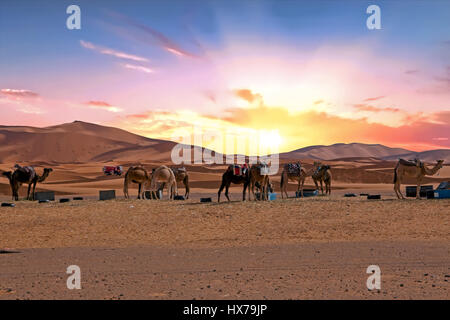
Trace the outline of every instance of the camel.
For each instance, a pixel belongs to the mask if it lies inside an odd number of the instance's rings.
[[[126,199],[129,199],[128,186],[130,182],[137,183],[139,187],[138,190],[138,195],[137,199],[144,199],[144,188],[142,188],[142,186],[149,182],[150,177],[146,169],[141,166],[133,166],[128,169],[125,175],[124,180],[124,186],[123,191]]]
[[[235,175],[233,171],[234,171],[234,165],[229,165],[229,166],[225,172],[222,176],[222,182],[218,192],[218,202],[220,202],[220,197],[221,193],[225,187],[225,195],[228,201],[230,201],[230,199],[228,195],[229,188],[231,184],[231,183],[236,184],[243,184],[243,201],[245,201],[245,196],[247,188],[250,182],[249,177],[249,170],[246,170],[244,174],[242,175]]]
[[[320,187],[322,195],[324,194],[323,187],[323,182],[325,185],[325,194],[331,195],[331,172],[329,171],[330,167],[329,165],[323,165],[319,162],[314,162],[314,167],[315,169],[313,174],[312,175],[313,180],[315,184],[317,190],[319,190],[318,184],[318,180],[320,183]]]
[[[152,171],[149,182],[148,181],[147,186],[149,185],[151,191],[153,192],[159,189],[158,187],[158,183],[162,183],[163,189],[167,184],[167,189],[169,200],[173,200],[176,194],[178,194],[176,178],[174,173],[168,166],[162,165]]]
[[[281,176],[280,186],[282,199],[283,198],[285,193],[286,197],[288,199],[287,188],[289,180],[298,181],[298,185],[297,192],[301,192],[301,197],[303,197],[303,188],[306,177],[311,176],[312,176],[313,172],[313,170],[307,172],[304,168],[300,166],[300,163],[298,163],[299,172],[289,172],[289,164],[286,164],[283,169]]]
[[[172,168],[172,170],[174,173],[177,183],[179,183],[183,182],[183,183],[185,187],[185,199],[188,199],[189,197],[190,190],[189,185],[189,176],[187,170],[183,167],[179,168]]]
[[[252,193],[254,200],[257,200],[254,192],[255,188],[255,183],[258,182],[260,186],[261,191],[260,195],[260,200],[268,200],[268,195],[269,179],[267,167],[263,163],[259,163],[251,166],[249,174],[249,181],[250,185],[249,190],[249,202],[250,200],[250,193]]]
[[[394,190],[399,200],[400,199],[405,199],[400,189],[403,179],[408,177],[415,178],[417,183],[417,187],[416,198],[420,200],[420,187],[423,179],[425,175],[431,176],[437,173],[443,166],[444,160],[438,160],[434,167],[430,169],[425,166],[421,161],[411,162],[401,159],[400,158],[395,167],[394,172],[394,181],[393,179],[394,186]]]
[[[18,191],[23,183],[28,183],[27,200],[35,200],[35,192],[36,184],[45,181],[48,176],[53,170],[52,168],[44,168],[43,173],[41,176],[36,173],[34,168],[30,166],[23,167],[17,164],[15,166],[16,170],[13,172],[11,171],[3,172],[3,175],[7,177],[10,183],[11,188],[12,192],[12,196],[13,200],[17,201],[19,200]]]

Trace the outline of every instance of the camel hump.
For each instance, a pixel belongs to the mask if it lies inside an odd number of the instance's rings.
[[[416,167],[417,166],[421,166],[422,164],[423,163],[419,161],[421,160],[416,159],[415,161],[411,161],[400,158],[399,161],[400,164],[406,166],[412,166]]]

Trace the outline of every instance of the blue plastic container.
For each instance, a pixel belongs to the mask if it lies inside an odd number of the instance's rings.
[[[277,194],[275,193],[268,193],[268,199],[271,201],[276,200],[276,198]]]
[[[450,189],[438,189],[434,191],[434,198],[442,199],[446,198],[444,199],[450,198]]]

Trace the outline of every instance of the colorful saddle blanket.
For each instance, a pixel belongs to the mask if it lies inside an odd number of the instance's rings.
[[[286,171],[290,174],[294,174],[299,175],[301,171],[301,164],[299,163],[289,163],[285,165],[285,167]]]
[[[241,176],[246,175],[248,168],[247,164],[242,164],[244,165],[233,165],[233,174],[237,176]]]

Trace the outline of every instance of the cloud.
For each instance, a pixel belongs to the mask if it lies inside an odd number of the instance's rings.
[[[130,54],[118,51],[104,47],[98,46],[86,41],[80,40],[80,44],[85,48],[101,53],[101,54],[113,56],[117,58],[124,59],[141,62],[148,62],[148,59],[146,58],[135,55]]]
[[[149,43],[149,39],[153,41],[157,45],[161,48],[174,55],[184,57],[198,58],[199,56],[184,49],[183,49],[176,43],[161,32],[148,26],[142,24],[138,22],[131,18],[121,14],[115,13],[111,13],[111,17],[112,16],[121,21],[138,29],[144,33],[145,37],[143,38],[136,34],[134,36],[147,43]]]
[[[377,96],[379,97],[368,98],[363,101],[375,101],[383,98],[386,96]]]
[[[20,107],[16,110],[23,113],[30,114],[38,115],[46,113],[45,111],[35,106],[31,106],[28,105]]]
[[[355,104],[354,107],[358,111],[375,112],[373,113],[384,112],[390,112],[395,113],[400,112],[402,111],[398,108],[386,107],[376,107],[371,105],[363,104]],[[365,102],[367,100],[366,98]]]
[[[97,109],[105,110],[107,111],[116,113],[121,112],[124,110],[120,108],[112,105],[106,102],[102,101],[89,101],[84,104],[92,108]]]
[[[261,95],[257,93],[253,93],[251,90],[247,89],[236,89],[238,90],[234,90],[235,95],[240,98],[245,100],[251,104],[252,104],[255,102],[260,105],[263,105],[263,100],[262,95]]]
[[[123,66],[128,69],[136,70],[141,72],[148,73],[152,73],[155,72],[151,69],[150,68],[138,65],[128,64],[124,64]]]
[[[39,97],[39,94],[36,93],[28,90],[20,89],[2,89],[1,88],[0,93],[6,96],[17,98],[35,98]]]

